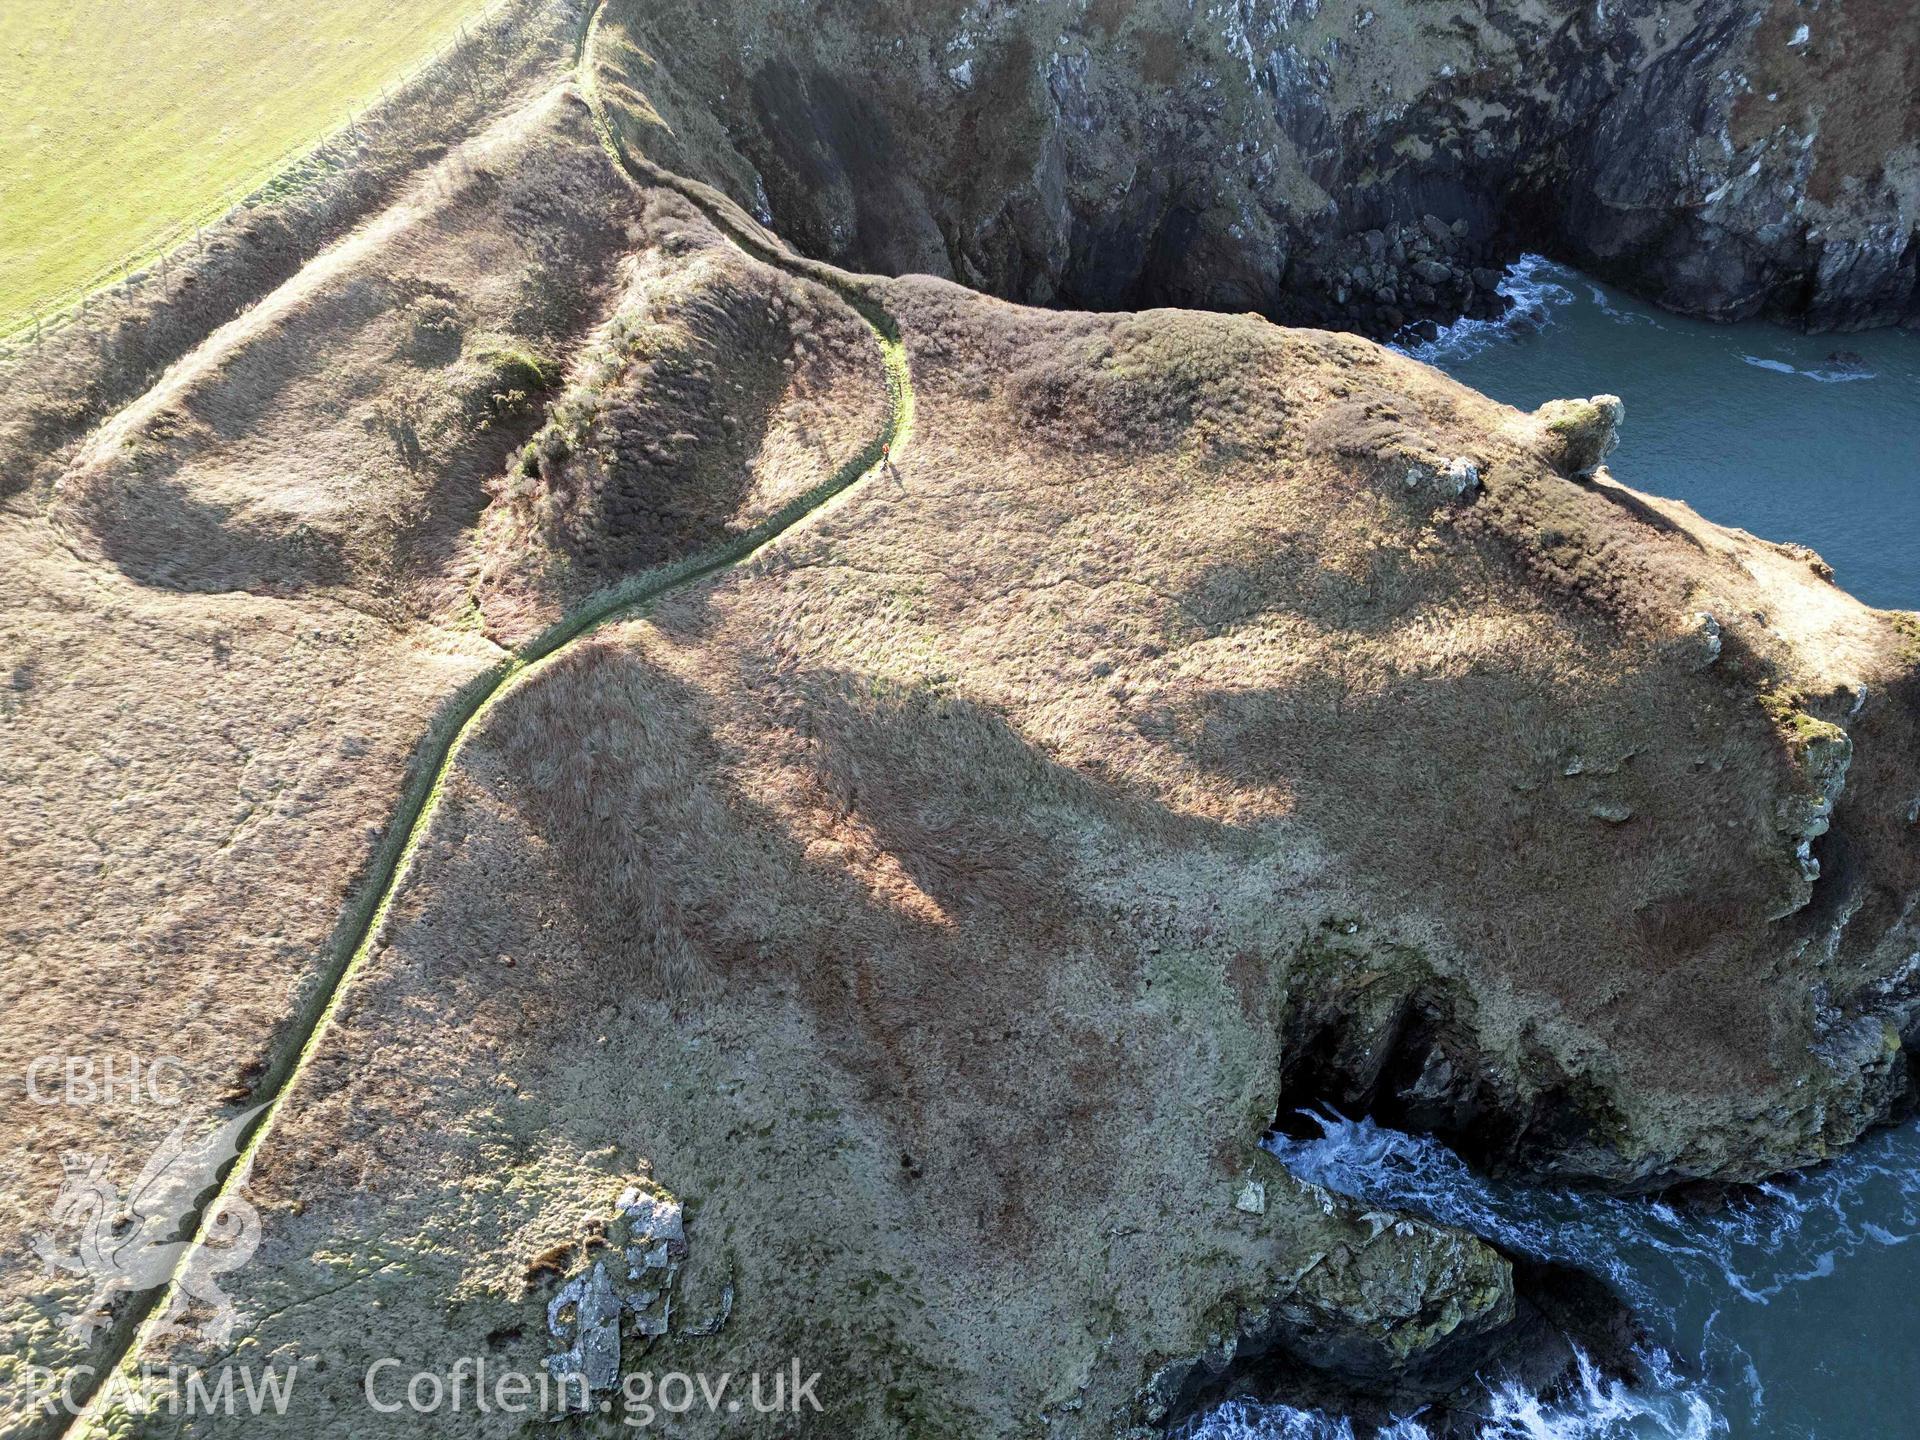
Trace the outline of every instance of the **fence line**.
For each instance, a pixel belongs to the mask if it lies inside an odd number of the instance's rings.
[[[369,131],[389,128],[383,113],[395,98],[453,62],[486,29],[524,0],[491,0],[459,21],[451,37],[400,75],[384,83],[378,101],[364,104],[357,116],[350,106],[343,123],[290,146],[224,190],[212,203],[141,243],[139,250],[120,256],[84,280],[39,303],[33,313],[14,318],[1,316],[0,362],[16,357],[23,341],[36,348],[43,338],[93,313],[97,305],[113,303],[116,292],[127,304],[157,264],[164,283],[168,260],[193,237],[204,247],[205,231],[228,225],[239,211],[263,202],[276,186],[313,162],[328,162],[309,179],[323,184],[329,172],[345,173],[364,151]],[[343,135],[353,137],[345,146],[339,143]]]

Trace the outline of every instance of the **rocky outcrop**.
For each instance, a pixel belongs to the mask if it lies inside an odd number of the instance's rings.
[[[587,1410],[596,1395],[618,1385],[624,1339],[652,1340],[668,1334],[672,1326],[674,1287],[688,1253],[683,1204],[657,1187],[643,1184],[630,1187],[619,1196],[612,1221],[596,1225],[587,1249],[590,1260],[547,1301],[547,1331],[562,1348],[545,1359],[546,1371],[563,1386],[561,1393],[569,1408]],[[698,1334],[720,1328],[710,1321]]]
[[[1466,1440],[1484,1434],[1490,1380],[1545,1392],[1584,1363],[1629,1380],[1643,1377],[1646,1333],[1604,1282],[1568,1268],[1508,1256],[1475,1235],[1410,1217],[1356,1211],[1344,1201],[1325,1196],[1337,1228],[1304,1255],[1305,1271],[1286,1276],[1267,1294],[1238,1304],[1232,1323],[1199,1354],[1167,1365],[1144,1387],[1134,1406],[1138,1425],[1118,1433],[1126,1440],[1191,1433],[1185,1422],[1233,1398],[1278,1398],[1350,1417],[1359,1433],[1392,1434],[1395,1419],[1418,1413],[1423,1434]]]
[[[1138,1418],[1156,1428],[1177,1422],[1240,1386],[1271,1389],[1275,1372],[1295,1369],[1344,1396],[1426,1403],[1461,1386],[1513,1337],[1524,1308],[1516,1296],[1514,1268],[1507,1258],[1478,1237],[1421,1220],[1377,1214],[1362,1215],[1329,1198],[1341,1224],[1305,1255],[1296,1257],[1299,1269],[1267,1293],[1239,1304],[1227,1333],[1218,1334],[1200,1355],[1167,1366],[1142,1390]]]
[[[1619,90],[1567,137],[1563,175],[1534,194],[1541,230],[1566,257],[1670,308],[1727,320],[1762,315],[1833,329],[1913,322],[1920,310],[1916,273],[1920,196],[1920,13],[1902,0],[1849,0],[1817,6],[1776,0],[1692,7],[1632,6],[1669,38],[1623,77]]]
[[[1619,444],[1619,428],[1624,417],[1624,403],[1616,396],[1602,395],[1583,400],[1551,400],[1536,413],[1543,429],[1557,447],[1552,461],[1561,472],[1577,478],[1590,476]]]
[[[1105,309],[1163,303],[1242,311],[1385,334],[1413,321],[1498,310],[1498,266],[1524,247],[1563,256],[1674,309],[1723,318],[1764,315],[1825,328],[1913,319],[1920,159],[1920,15],[1894,0],[1859,0],[1809,11],[1786,0],[1670,0],[1323,4],[1318,0],[1243,0],[1197,7],[1177,0],[817,7],[790,0],[611,2],[602,18],[610,83],[626,98],[634,136],[662,162],[718,183],[809,252],[860,269],[933,272],[1019,300]]]

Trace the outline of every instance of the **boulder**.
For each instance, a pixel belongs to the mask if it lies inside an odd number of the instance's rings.
[[[1586,399],[1552,400],[1535,412],[1535,418],[1548,443],[1552,463],[1565,474],[1577,477],[1590,476],[1617,447],[1625,406],[1617,396],[1601,395]]]

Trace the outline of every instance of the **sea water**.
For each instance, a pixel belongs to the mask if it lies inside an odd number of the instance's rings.
[[[1717,326],[1657,312],[1573,271],[1529,255],[1509,270],[1502,287],[1514,306],[1503,321],[1465,321],[1409,352],[1502,402],[1530,410],[1550,399],[1613,392],[1626,402],[1622,444],[1608,464],[1617,480],[1639,489],[1684,500],[1709,519],[1771,539],[1811,545],[1835,568],[1835,582],[1872,606],[1920,609],[1920,334],[1891,330],[1813,337],[1763,323]]]
[[[1712,1436],[1887,1440],[1920,1432],[1920,1229],[1920,1135],[1911,1126],[1874,1135],[1834,1165],[1769,1184],[1715,1214],[1685,1213],[1661,1202],[1496,1182],[1477,1174],[1436,1141],[1324,1113],[1317,1138],[1296,1141],[1276,1134],[1267,1145],[1299,1178],[1383,1209],[1411,1212],[1478,1233],[1509,1250],[1578,1266],[1606,1278],[1651,1331],[1650,1385],[1632,1389],[1584,1368],[1570,1394],[1542,1402],[1517,1390],[1496,1394],[1485,1440],[1705,1440]],[[1302,1440],[1346,1440],[1345,1421],[1281,1407],[1244,1406],[1213,1416],[1203,1432],[1213,1440],[1296,1435]],[[1413,1440],[1423,1434],[1414,1415],[1392,1439]]]
[[[1652,1333],[1651,1384],[1629,1389],[1584,1366],[1566,1393],[1544,1400],[1513,1390],[1493,1394],[1483,1440],[1920,1440],[1920,1130],[1911,1125],[1873,1136],[1833,1165],[1773,1183],[1717,1214],[1688,1214],[1659,1202],[1498,1183],[1476,1174],[1438,1142],[1323,1113],[1316,1139],[1269,1138],[1268,1147],[1300,1178],[1386,1209],[1409,1211],[1477,1232],[1510,1251],[1570,1263],[1606,1277]],[[1843,586],[1875,606],[1920,610],[1920,336],[1897,332],[1815,337],[1762,325],[1717,327],[1653,312],[1578,273],[1529,256],[1510,269],[1503,287],[1515,306],[1502,322],[1465,321],[1409,352],[1502,401],[1530,410],[1548,399],[1611,392],[1626,401],[1626,427],[1609,469],[1623,484],[1687,501],[1708,519],[1819,550]],[[1379,1431],[1311,1410],[1236,1402],[1207,1416],[1197,1435],[1210,1440],[1424,1440],[1418,1414]]]

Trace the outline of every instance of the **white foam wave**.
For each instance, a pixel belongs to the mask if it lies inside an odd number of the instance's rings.
[[[1589,288],[1591,301],[1608,319],[1619,325],[1642,325],[1657,329],[1666,329],[1651,311],[1623,308],[1613,304],[1603,287],[1590,283]]]
[[[1476,1174],[1439,1142],[1383,1129],[1370,1121],[1315,1114],[1322,1135],[1302,1142],[1272,1135],[1266,1146],[1300,1178],[1382,1208],[1407,1210],[1484,1235],[1511,1250],[1601,1273],[1642,1313],[1670,1313],[1676,1292],[1713,1296],[1728,1290],[1749,1301],[1762,1302],[1789,1286],[1831,1273],[1840,1259],[1864,1247],[1898,1245],[1920,1233],[1920,1174],[1911,1161],[1912,1137],[1893,1134],[1876,1137],[1825,1169],[1799,1180],[1769,1184],[1713,1214],[1683,1215],[1662,1202],[1576,1191],[1501,1184]]]
[[[1544,1400],[1515,1385],[1490,1390],[1485,1416],[1476,1430],[1476,1440],[1707,1440],[1727,1433],[1727,1426],[1703,1394],[1690,1390],[1669,1371],[1659,1372],[1650,1388],[1639,1392],[1604,1376],[1586,1355],[1576,1354],[1576,1373],[1564,1396]],[[1356,1428],[1350,1419],[1283,1404],[1235,1400],[1210,1413],[1192,1433],[1191,1440],[1356,1440]],[[1403,1418],[1369,1431],[1369,1440],[1432,1440],[1431,1432],[1415,1418]]]
[[[1191,1433],[1191,1440],[1356,1440],[1351,1420],[1282,1404],[1268,1404],[1235,1399],[1224,1404],[1209,1414]],[[1410,1440],[1428,1440],[1423,1431],[1419,1432]]]
[[[1710,1215],[1684,1214],[1659,1201],[1499,1183],[1476,1174],[1442,1144],[1329,1113],[1310,1114],[1320,1135],[1299,1141],[1274,1133],[1265,1146],[1303,1180],[1383,1209],[1408,1211],[1481,1234],[1511,1250],[1605,1275],[1644,1319],[1676,1333],[1685,1301],[1699,1302],[1685,1348],[1699,1351],[1693,1374],[1719,1373],[1744,1392],[1749,1414],[1762,1413],[1765,1391],[1750,1355],[1715,1334],[1725,1303],[1766,1303],[1787,1288],[1831,1274],[1840,1259],[1864,1247],[1892,1247],[1920,1236],[1920,1140],[1912,1130],[1880,1134],[1812,1176],[1758,1187],[1752,1195]],[[1583,1354],[1567,1390],[1544,1399],[1515,1386],[1493,1390],[1476,1440],[1706,1440],[1731,1433],[1719,1390],[1678,1370],[1663,1350],[1643,1355],[1649,1383],[1635,1389],[1601,1375]],[[1204,1419],[1193,1440],[1360,1440],[1350,1419],[1288,1406],[1235,1401]],[[1364,1440],[1431,1440],[1416,1418],[1400,1420]]]
[[[1434,339],[1411,346],[1394,346],[1415,359],[1438,366],[1466,358],[1519,334],[1544,328],[1552,323],[1552,311],[1574,301],[1573,273],[1539,255],[1528,253],[1518,258],[1507,270],[1496,290],[1512,303],[1506,313],[1496,320],[1463,318],[1442,329]]]
[[[1274,1402],[1259,1402],[1241,1399],[1227,1402],[1207,1416],[1189,1435],[1189,1440],[1356,1440],[1356,1430],[1350,1419]],[[1368,1431],[1368,1440],[1431,1440],[1430,1432],[1415,1419],[1402,1419]]]
[[[1785,375],[1795,376],[1826,384],[1840,384],[1879,378],[1875,372],[1856,366],[1838,369],[1803,369],[1784,361],[1753,355],[1742,355],[1741,359],[1747,365]]]
[[[1657,1368],[1651,1384],[1639,1391],[1602,1375],[1586,1354],[1576,1354],[1577,1371],[1569,1397],[1548,1403],[1515,1386],[1495,1392],[1488,1419],[1479,1432],[1479,1440],[1644,1440],[1706,1440],[1729,1429],[1704,1394],[1686,1384],[1668,1368]]]

